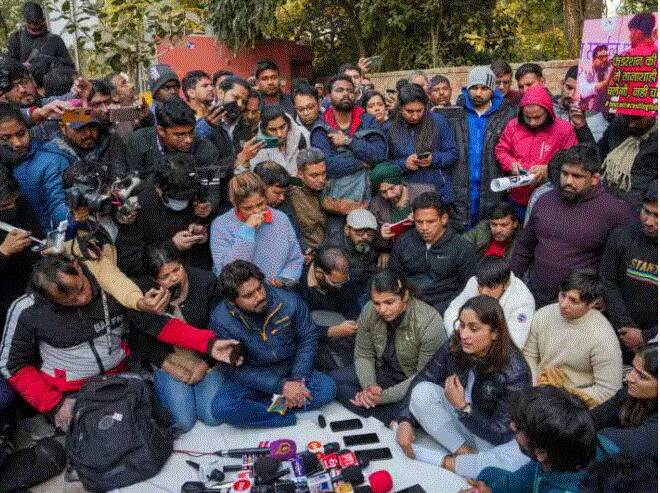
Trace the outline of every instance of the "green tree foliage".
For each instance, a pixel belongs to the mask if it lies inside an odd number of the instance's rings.
[[[9,36],[20,24],[22,20],[21,9],[21,4],[13,0],[0,0],[0,47],[6,47]]]
[[[623,0],[616,12],[620,15],[624,15],[647,12],[658,12],[658,4],[657,0]]]
[[[202,5],[196,1],[173,2],[169,0],[76,0],[75,11],[70,0],[65,0],[55,9],[56,15],[66,22],[65,31],[72,33],[78,28],[79,46],[83,55],[81,68],[85,73],[98,75],[112,71],[129,71],[132,76],[136,75],[138,66],[145,67],[153,62],[158,44],[162,40],[168,40],[175,43],[188,34],[201,31],[204,22]]]
[[[312,47],[315,54],[315,71],[320,74],[331,74],[344,60],[354,60],[363,55],[383,55],[382,70],[391,70],[482,63],[498,57],[513,61],[553,59],[567,57],[568,50],[563,29],[562,0],[487,0],[471,2],[460,0],[357,0],[350,2],[319,0],[280,0],[275,17],[275,26],[269,21],[267,28],[262,31],[270,36],[293,40]]]
[[[236,51],[241,46],[251,45],[267,36],[267,34],[275,28],[275,10],[282,1],[276,0],[210,0],[208,8],[208,23],[220,41],[226,44]]]

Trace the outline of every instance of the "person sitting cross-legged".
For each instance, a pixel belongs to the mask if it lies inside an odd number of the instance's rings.
[[[307,308],[298,295],[292,292],[268,286],[264,283],[264,275],[254,264],[241,260],[236,260],[223,267],[219,278],[225,300],[211,314],[210,327],[218,334],[230,334],[242,343],[244,363],[238,367],[231,367],[225,373],[225,378],[212,404],[212,410],[216,420],[239,427],[267,427],[290,426],[296,423],[295,411],[317,409],[331,401],[335,395],[335,383],[330,377],[313,369],[318,339],[317,329],[313,323]],[[267,411],[274,393],[284,397],[283,414]]]
[[[398,417],[405,402],[405,396],[413,379],[425,366],[446,339],[446,334],[438,328],[442,323],[440,316],[433,307],[415,298],[404,277],[386,269],[376,274],[370,282],[371,301],[364,308],[358,321],[355,349],[355,364],[333,370],[331,375],[337,384],[339,401],[350,410],[362,416],[373,416],[387,424]]]

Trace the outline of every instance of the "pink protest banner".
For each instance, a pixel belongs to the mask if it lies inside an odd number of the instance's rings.
[[[620,114],[643,116],[657,116],[658,109],[657,86],[658,75],[657,52],[657,18],[655,12],[620,17],[585,21],[578,72],[577,97],[583,110],[594,112],[607,111]]]

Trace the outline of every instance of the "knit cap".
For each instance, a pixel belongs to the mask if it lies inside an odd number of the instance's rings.
[[[149,67],[148,72],[150,90],[153,95],[163,86],[168,82],[173,81],[173,80],[179,82],[179,79],[176,74],[168,64],[157,64]]]
[[[492,90],[494,89],[496,77],[492,70],[487,66],[479,66],[474,68],[469,72],[466,86],[468,90],[475,85],[483,85],[488,87]]]
[[[373,190],[375,194],[379,189],[382,183],[388,183],[392,185],[396,185],[401,184],[402,181],[401,172],[398,166],[390,162],[384,162],[377,165],[370,173],[370,178]]]

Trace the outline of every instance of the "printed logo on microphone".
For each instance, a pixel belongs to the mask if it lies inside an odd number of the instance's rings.
[[[352,451],[348,450],[343,452],[339,454],[339,458],[340,468],[344,468],[355,465],[360,465],[356,455]]]

